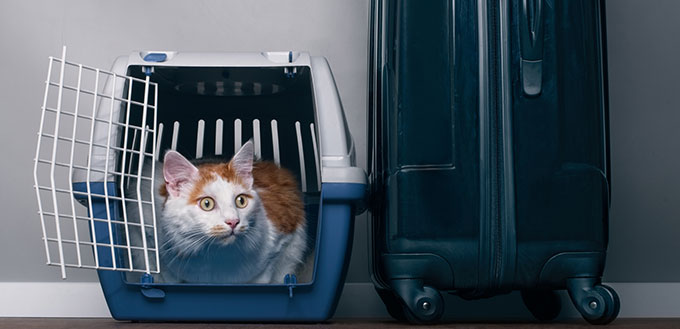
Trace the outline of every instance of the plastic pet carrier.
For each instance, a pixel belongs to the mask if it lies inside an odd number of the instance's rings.
[[[227,53],[135,52],[116,60],[110,72],[67,61],[64,48],[61,59],[50,57],[37,144],[34,172],[35,186],[48,265],[58,266],[64,279],[68,268],[96,269],[111,314],[118,320],[246,321],[322,321],[332,316],[340,294],[350,253],[354,213],[366,190],[366,177],[363,170],[355,166],[354,147],[330,69],[326,59],[299,52]],[[311,269],[305,279],[291,272],[273,284],[221,284],[162,282],[157,279],[162,273],[157,230],[159,205],[154,196],[159,186],[154,186],[156,172],[167,149],[176,150],[189,159],[228,159],[249,139],[253,140],[255,156],[289,169],[298,178],[305,205],[308,241],[307,266]]]

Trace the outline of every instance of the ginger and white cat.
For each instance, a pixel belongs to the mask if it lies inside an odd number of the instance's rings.
[[[302,267],[306,251],[307,239],[304,205],[294,176],[288,171],[270,162],[254,162],[253,142],[247,141],[229,162],[193,164],[178,152],[170,151],[166,153],[162,168],[164,181],[157,196],[156,203],[162,206],[157,222],[162,277],[160,281],[169,282],[214,283],[282,283],[286,274],[295,274]]]

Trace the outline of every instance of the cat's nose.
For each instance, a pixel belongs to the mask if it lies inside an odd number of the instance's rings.
[[[229,219],[225,220],[225,223],[230,227],[233,229],[239,224],[240,220],[235,218],[233,219]]]

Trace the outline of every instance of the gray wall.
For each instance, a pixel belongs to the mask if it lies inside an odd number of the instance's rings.
[[[0,122],[0,152],[4,157],[0,164],[0,205],[2,209],[0,237],[0,281],[59,281],[58,269],[45,266],[31,172],[48,55],[59,56],[62,44],[68,45],[68,58],[92,66],[108,68],[116,56],[140,49],[172,49],[182,51],[248,51],[298,49],[327,57],[332,67],[356,144],[359,163],[365,167],[366,60],[368,0],[342,1],[293,0],[281,1],[36,1],[5,0],[0,3],[0,106],[4,118]],[[605,280],[621,282],[659,282],[680,280],[680,258],[670,256],[680,248],[678,215],[680,211],[680,157],[678,144],[680,140],[680,65],[678,61],[680,49],[680,21],[675,16],[680,10],[680,1],[653,1],[617,0],[608,2],[609,74],[610,81],[613,196],[611,218],[610,250]],[[366,218],[364,214],[358,218],[348,282],[370,282],[367,263]],[[96,276],[85,271],[69,271],[70,281],[92,281]]]
[[[670,0],[639,1],[635,0],[613,0],[607,2],[607,16],[609,64],[610,120],[612,187],[612,204],[610,226],[610,249],[605,278],[611,281],[646,282],[680,281],[680,258],[676,255],[680,247],[680,122],[680,38],[680,21],[676,18],[680,9],[680,1]]]

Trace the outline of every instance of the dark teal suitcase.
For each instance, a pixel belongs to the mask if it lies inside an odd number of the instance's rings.
[[[376,288],[392,317],[415,322],[437,321],[444,309],[440,292],[451,292],[471,300],[521,290],[526,307],[540,320],[553,320],[560,312],[560,301],[554,290],[567,289],[577,309],[589,323],[609,323],[618,315],[619,301],[614,290],[600,283],[607,251],[609,196],[608,106],[603,2],[586,0],[515,0],[391,1],[373,0],[370,67],[369,151],[371,187],[372,272]]]

